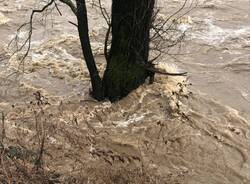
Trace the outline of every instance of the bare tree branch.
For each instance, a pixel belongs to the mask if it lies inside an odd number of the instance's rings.
[[[109,55],[108,52],[108,43],[111,30],[111,20],[110,15],[109,15],[107,10],[105,10],[107,9],[103,7],[102,2],[103,1],[99,0],[98,1],[97,5],[93,0],[92,2],[92,6],[99,8],[103,17],[105,20],[108,26],[108,29],[106,33],[104,44],[104,55],[107,62],[108,60]]]
[[[20,68],[20,64],[24,64],[24,61],[26,57],[27,57],[31,47],[31,43],[33,31],[33,22],[34,16],[36,13],[40,13],[45,11],[47,8],[53,4],[55,0],[51,0],[45,5],[44,5],[42,9],[38,9],[32,10],[32,13],[31,13],[29,22],[23,24],[18,28],[17,33],[17,34],[14,39],[13,38],[9,44],[9,47],[13,41],[16,41],[17,47],[16,51],[13,54],[13,55],[18,52],[22,50],[28,43],[28,47],[23,55],[20,63],[19,66]],[[18,48],[18,34],[22,28],[23,28],[28,25],[29,27],[29,31],[28,36],[24,42],[21,46],[22,47]]]
[[[74,14],[76,15],[77,13],[77,9],[74,3],[70,0],[58,0],[61,2],[69,6]]]
[[[146,69],[152,72],[164,75],[175,76],[186,76],[187,74],[187,72],[173,73],[171,73],[159,70],[155,68],[148,68]]]
[[[57,10],[60,15],[61,17],[62,15],[62,14],[56,2],[54,1],[55,6]]]
[[[68,21],[68,22],[76,27],[77,27],[79,26],[75,23],[71,21]]]

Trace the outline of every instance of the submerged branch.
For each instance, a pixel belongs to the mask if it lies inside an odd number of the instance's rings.
[[[152,68],[147,68],[148,71],[159,74],[173,76],[186,76],[187,74],[187,72],[173,73],[171,73],[159,70],[159,69],[154,68],[150,67]]]

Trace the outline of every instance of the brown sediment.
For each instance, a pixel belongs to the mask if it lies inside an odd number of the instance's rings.
[[[187,33],[187,41],[183,43],[183,54],[167,56],[156,66],[167,72],[179,72],[179,68],[185,68],[191,78],[187,80],[184,76],[157,76],[154,83],[150,86],[146,83],[132,92],[125,98],[113,104],[107,101],[98,103],[89,96],[90,83],[87,69],[83,61],[78,38],[73,35],[75,28],[70,28],[68,24],[59,22],[60,16],[55,21],[55,28],[57,36],[51,38],[47,35],[45,41],[33,48],[30,55],[25,62],[24,73],[17,71],[20,60],[18,54],[11,57],[7,53],[0,54],[0,111],[4,113],[4,125],[6,136],[4,136],[4,164],[0,168],[0,183],[8,181],[11,173],[14,180],[33,183],[57,182],[68,183],[78,182],[87,183],[198,183],[211,183],[246,184],[250,182],[250,140],[249,93],[249,72],[248,68],[249,50],[245,47],[249,41],[249,35],[243,29],[249,21],[247,12],[231,8],[227,5],[245,9],[246,0],[228,2],[216,1],[210,2],[200,7],[186,19],[180,20],[177,24],[190,24],[188,19],[192,19],[192,31]],[[21,21],[17,15],[23,15],[23,11],[8,11],[10,21],[1,26],[0,32],[2,36],[1,47],[6,48],[8,35],[15,32],[15,25]],[[105,67],[105,62],[100,49],[103,45],[101,33],[93,31],[92,38],[98,66],[102,72]],[[36,161],[44,135],[45,139],[43,161],[43,170],[34,171]],[[98,19],[95,9],[91,9],[91,18],[96,16],[90,23],[94,30],[102,30],[103,20]],[[3,8],[18,9],[12,3],[4,1],[9,6],[1,6],[0,11],[7,15]],[[23,9],[27,9],[34,2],[30,0],[24,2]],[[169,7],[176,7],[179,2],[171,0]],[[3,125],[0,112],[0,131]],[[39,40],[40,36],[35,35],[33,40]],[[211,26],[215,28],[218,32],[211,31]],[[162,0],[159,5],[168,3]],[[71,18],[69,13],[65,9],[65,13]],[[167,18],[167,13],[163,9],[163,13]],[[232,29],[232,34],[226,34]],[[0,153],[2,153],[2,148],[0,143]],[[206,21],[210,17],[211,21]]]

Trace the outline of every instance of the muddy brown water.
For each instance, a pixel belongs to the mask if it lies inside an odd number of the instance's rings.
[[[185,39],[177,53],[173,48],[173,55],[161,57],[162,61],[169,63],[168,70],[176,71],[176,66],[182,70],[188,71],[188,80],[193,84],[187,88],[191,93],[188,99],[178,96],[171,96],[172,91],[180,92],[178,85],[184,78],[159,77],[153,85],[144,85],[116,104],[93,102],[89,95],[90,84],[87,70],[84,64],[75,27],[66,21],[77,21],[67,8],[62,7],[63,17],[59,16],[57,12],[48,15],[35,25],[31,52],[25,63],[25,74],[15,73],[18,65],[18,55],[10,57],[10,52],[6,47],[20,24],[28,19],[30,11],[33,6],[39,7],[39,1],[5,0],[0,2],[0,75],[1,79],[0,96],[0,110],[6,114],[7,126],[7,136],[12,137],[16,136],[15,128],[22,118],[30,116],[29,110],[21,111],[33,97],[34,92],[39,91],[48,98],[53,107],[48,108],[49,113],[56,114],[56,125],[58,129],[64,127],[70,134],[81,137],[89,127],[109,132],[108,140],[98,139],[94,142],[81,143],[81,141],[72,143],[69,139],[63,138],[62,133],[48,133],[48,152],[53,153],[55,147],[62,147],[64,151],[53,156],[53,163],[48,164],[48,168],[55,168],[60,173],[73,172],[73,161],[66,157],[62,153],[75,150],[82,151],[83,155],[78,157],[87,160],[94,161],[90,154],[102,152],[112,153],[110,157],[116,155],[121,155],[129,160],[138,157],[142,158],[149,169],[160,177],[171,183],[177,182],[185,184],[246,184],[250,183],[250,19],[249,15],[250,5],[250,0],[207,0],[199,1],[199,6],[187,14],[192,20],[180,22],[179,28],[187,30]],[[90,32],[95,55],[100,69],[105,66],[102,54],[104,32],[106,28],[104,21],[95,9],[88,5],[90,20]],[[180,7],[182,1],[172,0],[158,0],[157,6],[162,7],[161,14],[167,15]],[[31,119],[22,124],[23,129],[32,134]],[[77,127],[70,124],[72,117],[77,118]],[[25,30],[19,34],[21,40],[25,38]],[[180,109],[176,110],[176,102],[180,105]],[[65,163],[61,163],[61,158],[66,158]],[[13,109],[12,105],[16,105],[19,109]],[[32,136],[26,133],[27,139]],[[85,148],[81,148],[81,144],[85,144]]]

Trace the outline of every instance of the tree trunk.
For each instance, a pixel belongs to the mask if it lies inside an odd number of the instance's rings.
[[[107,62],[107,67],[104,75],[103,82],[105,97],[109,98],[112,101],[118,100],[127,95],[131,91],[139,86],[145,82],[145,80],[150,74],[147,70],[148,57],[149,53],[149,43],[150,29],[152,16],[155,0],[113,0],[112,9],[112,43],[110,51]]]
[[[89,71],[91,80],[92,88],[92,94],[94,98],[98,100],[102,100],[104,99],[104,95],[102,85],[102,81],[99,75],[99,73],[96,66],[91,47],[90,42],[88,31],[88,24],[87,11],[86,7],[85,0],[76,0],[77,6],[77,12],[76,12],[78,23],[78,30],[82,48],[86,64]]]

